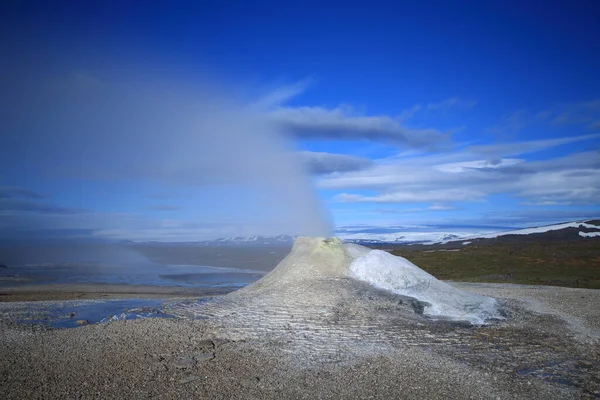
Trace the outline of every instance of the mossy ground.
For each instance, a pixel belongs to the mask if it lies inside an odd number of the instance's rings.
[[[586,241],[556,243],[538,242],[490,244],[486,245],[471,244],[463,246],[457,251],[446,251],[439,247],[413,249],[409,246],[386,247],[392,254],[404,257],[439,279],[472,282],[494,282],[559,286],[600,289],[600,240],[584,240]]]

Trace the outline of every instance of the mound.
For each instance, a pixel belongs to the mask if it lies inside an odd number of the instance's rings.
[[[437,279],[403,258],[354,244],[345,244],[336,238],[331,239],[300,237],[296,241],[289,255],[271,272],[253,284],[230,294],[217,304],[207,309],[222,317],[236,315],[244,311],[248,314],[275,314],[296,315],[306,314],[307,310],[324,315],[332,315],[336,312],[366,314],[377,308],[381,309],[381,303],[392,302],[403,306],[397,312],[405,318],[411,319],[411,314],[423,315],[436,319],[467,321],[473,324],[483,324],[490,320],[502,318],[498,302],[494,299],[461,291]],[[261,320],[266,322],[267,316],[262,316]]]

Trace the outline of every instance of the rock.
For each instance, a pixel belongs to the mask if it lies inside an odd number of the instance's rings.
[[[69,315],[70,319],[71,318],[75,317],[76,313],[75,312],[71,312]]]
[[[214,349],[216,349],[221,346],[228,343],[232,342],[232,341],[228,339],[216,338],[217,339],[212,339],[211,342],[213,345]]]
[[[198,347],[203,348],[207,348],[214,349],[216,346],[213,340],[209,339],[206,339],[199,341],[197,344]]]
[[[587,369],[592,368],[594,367],[594,363],[588,361],[582,360],[581,360],[575,365],[580,368],[585,368]]]
[[[84,319],[80,319],[82,320],[77,320],[76,323],[77,325],[82,326],[89,324],[89,321]]]
[[[200,362],[212,360],[214,357],[215,359],[215,354],[211,352],[209,353],[196,353],[193,357],[193,358],[196,362]]]
[[[195,366],[196,362],[193,357],[185,356],[176,360],[173,364],[176,368],[183,369],[189,368]]]
[[[180,384],[184,384],[192,382],[197,380],[201,378],[200,377],[196,375],[189,375],[183,378],[178,381]]]

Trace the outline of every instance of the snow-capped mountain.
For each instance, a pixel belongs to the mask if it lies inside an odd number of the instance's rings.
[[[456,234],[448,232],[415,232],[389,233],[338,232],[336,231],[334,235],[347,243],[366,244],[425,244],[446,241],[457,240],[472,234],[471,232],[463,234]],[[238,237],[228,237],[199,242],[199,244],[206,245],[220,245],[224,246],[229,245],[292,245],[297,237],[294,235],[279,235],[277,236],[260,236]]]
[[[335,231],[335,235],[346,242],[366,245],[373,244],[397,244],[401,245],[414,244],[428,244],[451,241],[474,236],[481,234],[486,234],[510,229],[505,227],[489,226],[445,225],[436,226],[432,225],[415,225],[405,226],[400,225],[396,226],[381,227],[371,226],[350,226],[340,227]]]
[[[582,240],[591,238],[600,237],[600,220],[588,220],[586,221],[578,221],[535,227],[519,229],[503,229],[493,230],[493,227],[485,227],[475,231],[476,227],[456,227],[455,231],[437,230],[430,227],[375,228],[363,229],[354,228],[339,230],[336,235],[347,242],[363,244],[432,244],[462,241],[469,243],[487,239],[494,239],[507,240],[518,235],[521,239],[552,240]]]
[[[446,232],[406,232],[400,235],[391,233],[381,234],[364,234],[360,233],[344,234],[336,235],[345,242],[350,243],[363,244],[425,244],[452,241],[461,239],[462,237],[466,237],[469,235],[461,234],[457,234]]]
[[[366,245],[394,244],[401,245],[422,244],[426,245],[440,243],[458,242],[471,243],[479,240],[498,239],[503,240],[518,235],[530,238],[549,238],[568,238],[574,240],[582,240],[600,237],[600,220],[587,220],[521,229],[513,229],[502,227],[452,226],[394,226],[386,227],[364,226],[355,226],[341,227],[335,230],[334,235],[345,242]],[[212,246],[291,246],[298,236],[292,235],[279,235],[275,236],[248,236],[228,237],[196,242],[189,242],[189,244]]]
[[[509,235],[527,235],[543,233],[562,230],[570,228],[575,228],[581,230],[582,234],[591,229],[593,234],[596,230],[600,231],[600,226],[589,223],[590,221],[582,221],[578,222],[572,222],[536,227],[507,231],[475,236],[472,238],[494,238]],[[587,235],[579,235],[583,237]]]
[[[473,232],[458,233],[446,232],[389,232],[387,228],[381,228],[387,233],[381,233],[343,230],[334,232],[334,236],[338,237],[347,243],[351,243],[367,245],[384,244],[425,244],[456,240],[471,236]],[[207,245],[291,245],[298,236],[292,235],[279,235],[276,236],[229,237],[200,242],[200,244]]]
[[[200,244],[211,245],[292,245],[297,236],[287,235],[278,235],[276,236],[252,236],[244,237],[240,236],[236,237],[232,237],[218,238],[218,239],[200,242]]]
[[[527,239],[544,240],[580,240],[591,239],[596,237],[600,237],[600,220],[587,220],[585,221],[577,221],[550,225],[513,230],[473,236],[465,239],[477,241],[489,239],[510,240],[514,238],[522,237],[521,240]]]

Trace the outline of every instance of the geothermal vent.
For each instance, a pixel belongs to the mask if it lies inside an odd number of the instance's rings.
[[[302,237],[297,239],[290,254],[271,272],[255,283],[210,303],[181,305],[169,311],[180,316],[207,317],[226,328],[231,336],[231,332],[238,332],[244,337],[255,335],[259,337],[289,335],[306,338],[314,348],[319,338],[329,343],[333,340],[348,340],[383,339],[386,335],[409,337],[425,334],[418,329],[430,330],[430,320],[461,321],[473,324],[484,324],[489,321],[502,318],[498,303],[495,299],[460,291],[448,284],[440,281],[403,258],[394,256],[386,252],[352,244],[344,244],[337,238],[329,239]]]

